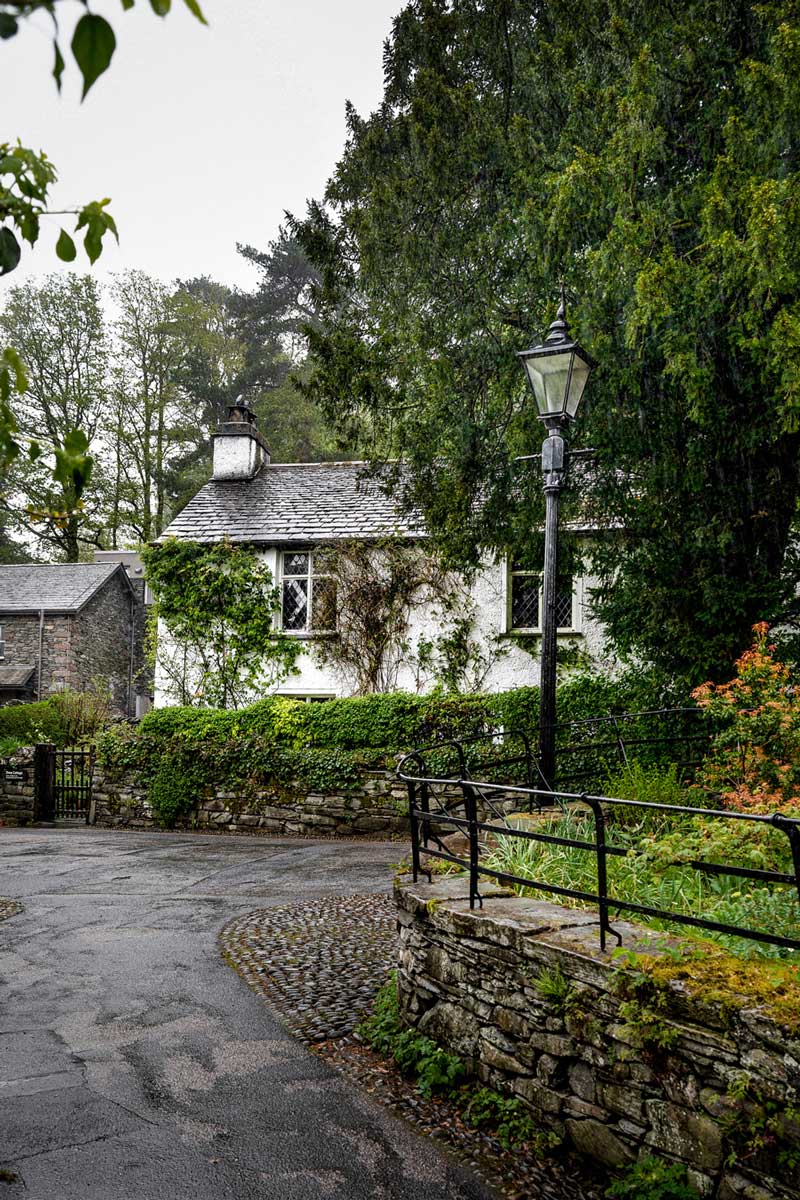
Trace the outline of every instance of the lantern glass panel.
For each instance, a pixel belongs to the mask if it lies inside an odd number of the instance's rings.
[[[569,416],[574,418],[591,370],[590,364],[583,359],[579,352],[573,354],[573,362],[566,407],[566,411]]]
[[[573,351],[525,359],[525,366],[534,394],[540,416],[556,415],[565,411],[566,396],[571,362],[573,358]]]

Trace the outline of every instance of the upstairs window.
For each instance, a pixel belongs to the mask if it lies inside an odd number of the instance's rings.
[[[513,564],[509,573],[509,612],[508,629],[514,632],[540,633],[542,629],[542,572],[529,571],[518,564]],[[579,581],[568,576],[558,580],[556,591],[556,615],[558,632],[580,632]]]
[[[326,557],[324,552],[300,551],[284,551],[281,555],[282,598],[281,627],[286,632],[333,632],[336,625],[336,598],[335,581],[326,571]]]

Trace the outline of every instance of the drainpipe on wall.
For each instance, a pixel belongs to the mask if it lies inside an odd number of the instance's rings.
[[[44,610],[40,608],[39,613],[38,655],[37,701],[42,699],[42,665],[43,643],[44,621]]]
[[[132,589],[129,594],[130,606],[130,641],[128,675],[127,717],[136,716],[135,703],[133,691],[134,663],[135,646],[136,598]]]

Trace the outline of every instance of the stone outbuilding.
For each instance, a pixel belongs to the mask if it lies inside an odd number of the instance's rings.
[[[65,689],[84,691],[96,684],[110,688],[113,708],[122,716],[136,715],[136,693],[143,664],[141,598],[133,587],[123,564],[118,562],[0,565],[0,704],[41,699]]]

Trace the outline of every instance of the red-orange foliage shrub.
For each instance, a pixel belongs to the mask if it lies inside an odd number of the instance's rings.
[[[788,667],[773,657],[775,647],[767,642],[768,625],[762,622],[753,627],[754,639],[752,646],[735,662],[736,676],[730,682],[718,685],[706,682],[691,693],[699,705],[720,720],[720,730],[713,739],[710,752],[700,772],[698,782],[720,796],[723,807],[755,812],[781,812],[800,816],[800,697],[791,685]]]

